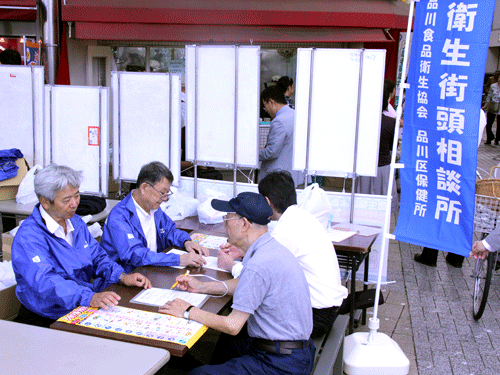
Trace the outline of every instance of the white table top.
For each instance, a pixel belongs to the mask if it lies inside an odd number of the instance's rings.
[[[4,200],[0,202],[0,214],[5,213],[5,214],[22,215],[29,216],[32,212],[34,208],[37,203],[22,204],[18,203],[14,200]],[[120,202],[119,200],[111,199],[106,199],[106,208],[101,212],[97,214],[92,216],[90,223],[97,222],[105,219],[109,214],[111,210],[116,204]]]
[[[81,375],[140,374],[155,374],[170,358],[170,354],[167,350],[163,349],[88,336],[22,324],[9,321],[0,320],[0,371],[2,375],[35,374],[68,375]]]

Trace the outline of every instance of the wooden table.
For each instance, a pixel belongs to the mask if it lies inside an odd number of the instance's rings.
[[[167,350],[88,336],[76,335],[68,332],[64,332],[8,321],[0,320],[0,373],[4,375],[16,375],[20,374],[83,375],[136,374],[153,375],[171,358]]]
[[[338,243],[333,242],[340,267],[346,268],[348,272],[351,271],[351,301],[349,328],[349,333],[353,333],[354,327],[355,300],[356,282],[356,273],[364,259],[365,262],[364,267],[364,281],[363,290],[367,290],[367,285],[369,270],[369,255],[373,244],[377,237],[377,234],[369,236],[362,236],[358,234]],[[366,309],[363,310],[362,324],[366,324]]]
[[[206,224],[200,223],[197,216],[189,217],[182,220],[175,221],[177,228],[184,230],[190,233],[201,233],[213,235],[218,236],[222,236],[226,237],[227,233],[223,222],[216,224]]]
[[[73,325],[60,322],[55,322],[49,327],[54,329],[94,336],[106,338],[167,349],[172,356],[183,356],[188,350],[187,346],[168,342],[120,334],[118,333],[99,330],[77,325]],[[180,269],[169,267],[161,267],[145,266],[137,268],[134,272],[140,272],[151,280],[153,286],[160,288],[169,288],[174,284],[176,276],[184,274],[188,268],[191,274],[205,274],[223,281],[233,279],[230,273],[208,269],[200,269],[189,267]],[[129,301],[143,289],[135,287],[127,287],[116,283],[105,289],[114,291],[120,295],[121,299],[119,305],[125,307],[146,311],[157,312],[159,307],[133,303]],[[203,310],[217,314],[227,306],[232,298],[230,295],[220,298],[209,298],[207,302],[202,306]],[[202,281],[212,281],[208,279],[198,278]],[[211,255],[216,255],[216,251],[211,251]]]
[[[369,269],[369,254],[372,246],[377,237],[377,234],[369,236],[362,236],[358,234],[338,243],[333,243],[335,248],[338,260],[340,266],[352,272],[351,277],[351,303],[349,327],[349,332],[352,333],[354,328],[355,301],[356,281],[355,275],[364,259],[365,262],[364,273],[364,282],[363,290],[367,289],[366,281],[368,281]],[[203,233],[220,236],[226,236],[226,231],[223,223],[211,225],[203,224],[198,221],[198,217],[189,217],[176,222],[177,228],[185,230],[189,232]],[[363,310],[362,324],[366,324],[366,309]]]

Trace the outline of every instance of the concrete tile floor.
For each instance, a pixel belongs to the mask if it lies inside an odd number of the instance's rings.
[[[487,375],[500,374],[500,289],[498,278],[494,279],[483,318],[476,322],[472,316],[472,296],[473,280],[470,276],[475,263],[474,259],[465,259],[463,269],[455,269],[444,261],[444,253],[440,253],[437,268],[429,267],[414,262],[413,255],[421,252],[421,247],[390,240],[387,281],[397,281],[382,287],[386,304],[379,306],[380,331],[392,337],[399,345],[410,361],[410,375],[434,375],[438,374],[469,375]],[[478,168],[484,170],[480,173],[485,178],[492,167],[500,163],[500,146],[484,145],[485,137],[478,149]],[[367,326],[360,326],[355,331],[368,331]],[[368,309],[371,314],[373,309]]]

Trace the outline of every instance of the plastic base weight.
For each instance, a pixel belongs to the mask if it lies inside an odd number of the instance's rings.
[[[369,332],[357,332],[345,337],[344,342],[344,352],[343,356],[344,364],[344,373],[350,375],[404,375],[408,374],[410,365],[409,361],[399,346],[395,341],[385,334],[377,332],[371,342],[368,342]]]

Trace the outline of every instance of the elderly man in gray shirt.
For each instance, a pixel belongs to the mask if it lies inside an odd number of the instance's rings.
[[[194,370],[189,374],[263,374],[309,374],[312,368],[315,351],[314,345],[309,338],[312,331],[312,311],[308,285],[301,267],[291,252],[273,239],[267,231],[267,225],[273,211],[263,196],[255,193],[245,192],[228,201],[212,200],[213,209],[229,213],[224,218],[229,242],[243,250],[245,254],[243,261],[244,268],[239,278],[225,282],[212,282],[204,283],[191,276],[181,276],[177,278],[180,289],[192,292],[222,295],[228,293],[233,295],[232,312],[227,316],[216,315],[191,306],[187,302],[177,299],[161,307],[158,311],[194,320],[225,333],[236,336],[247,322],[249,338],[234,343],[228,349],[228,361],[219,365],[202,366]]]

